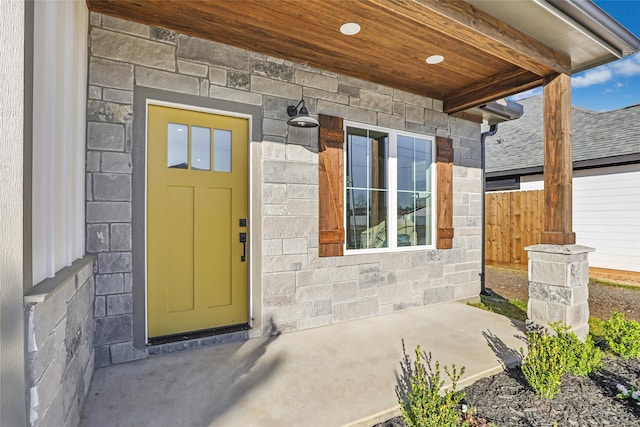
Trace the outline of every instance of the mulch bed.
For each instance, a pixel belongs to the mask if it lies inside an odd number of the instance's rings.
[[[467,405],[476,407],[478,416],[500,427],[521,427],[556,426],[598,426],[635,427],[640,426],[640,407],[632,402],[618,399],[616,385],[622,383],[628,390],[633,387],[640,388],[640,359],[624,359],[608,355],[604,360],[604,368],[588,377],[578,377],[567,374],[563,379],[560,393],[550,400],[537,397],[528,385],[519,368],[510,369],[494,376],[480,380],[465,389]],[[400,418],[394,418],[373,427],[400,427],[405,425]]]

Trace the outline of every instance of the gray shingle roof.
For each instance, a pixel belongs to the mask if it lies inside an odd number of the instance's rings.
[[[640,104],[621,109],[605,112],[596,112],[577,107],[572,107],[573,151],[573,162],[640,153]],[[525,107],[521,119],[500,123],[497,134],[486,138],[486,172],[498,172],[543,166],[543,100],[541,96],[535,96],[517,101]]]

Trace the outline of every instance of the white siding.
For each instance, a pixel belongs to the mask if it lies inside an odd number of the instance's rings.
[[[85,2],[71,1],[34,1],[33,148],[32,200],[33,206],[32,224],[33,242],[32,260],[33,272],[33,284],[54,276],[56,272],[84,255],[84,162],[86,107],[88,11]]]
[[[640,272],[640,164],[635,164],[574,171],[573,182],[573,227],[578,244],[596,248],[596,252],[589,254],[589,261],[591,266],[602,268]],[[521,190],[544,189],[542,175],[521,177]]]

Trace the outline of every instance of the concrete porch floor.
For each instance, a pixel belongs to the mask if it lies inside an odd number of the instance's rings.
[[[522,326],[504,317],[459,303],[447,303],[403,310],[387,315],[271,337],[230,343],[165,355],[96,370],[81,416],[81,426],[309,426],[368,426],[398,414],[395,390],[402,357],[402,338],[413,361],[415,346],[420,345],[443,365],[454,365],[467,368],[463,381],[467,384],[500,371],[503,363],[510,365],[517,361],[517,350],[524,345]]]

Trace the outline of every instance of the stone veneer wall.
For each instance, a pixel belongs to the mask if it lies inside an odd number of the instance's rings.
[[[59,271],[54,278],[45,280],[36,286],[25,298],[25,304],[27,331],[27,373],[29,426],[78,426],[80,419],[80,409],[88,391],[94,368],[94,348],[93,344],[94,330],[93,320],[94,284],[94,257],[88,256]]]
[[[254,222],[252,282],[254,326],[251,337],[269,333],[273,324],[281,331],[297,330],[380,314],[407,307],[473,297],[479,293],[481,230],[480,125],[451,117],[442,112],[442,102],[314,68],[132,22],[92,13],[90,17],[90,46],[87,159],[87,252],[97,254],[96,297],[96,367],[147,356],[146,350],[133,348],[132,289],[146,286],[132,281],[132,144],[145,144],[132,138],[134,89],[144,87],[262,107],[262,141],[252,141],[253,168],[252,185]],[[426,134],[452,137],[454,146],[454,248],[450,250],[431,250],[324,258],[318,258],[317,130],[287,127],[286,107],[304,98],[311,115],[320,113],[343,117],[347,120]]]

